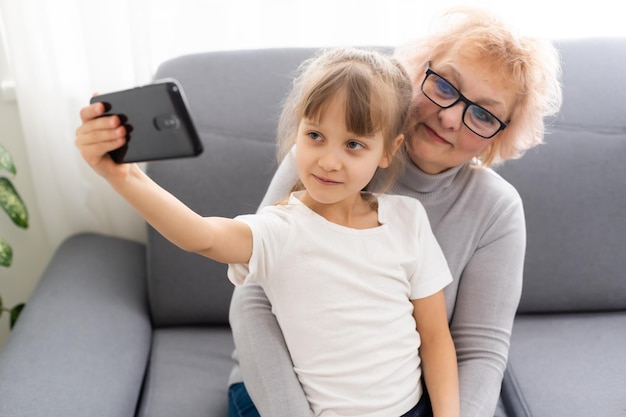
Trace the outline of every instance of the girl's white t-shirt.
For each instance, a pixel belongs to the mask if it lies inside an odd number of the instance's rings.
[[[249,263],[229,265],[228,276],[235,285],[244,285],[246,280],[257,281],[263,286],[279,323],[293,361],[295,371],[316,416],[343,416],[380,417],[399,416],[413,407],[421,396],[420,339],[416,329],[411,300],[427,297],[444,288],[452,279],[446,260],[433,234],[425,211],[420,202],[410,197],[391,195],[378,195],[378,215],[380,226],[369,229],[351,229],[328,221],[311,210],[292,193],[287,204],[265,207],[257,214],[236,217],[250,226],[253,236],[253,252]]]

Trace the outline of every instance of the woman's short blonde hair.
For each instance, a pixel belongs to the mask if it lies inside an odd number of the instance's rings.
[[[545,118],[554,115],[559,111],[562,101],[561,72],[560,57],[554,45],[550,41],[518,35],[496,16],[484,10],[472,8],[455,8],[444,14],[436,32],[426,37],[396,48],[395,55],[405,66],[416,89],[423,80],[426,63],[446,54],[454,53],[478,63],[491,74],[497,75],[497,82],[504,82],[508,89],[516,91],[516,98],[507,128],[493,138],[488,146],[478,158],[483,167],[522,156],[525,151],[543,142],[545,130]]]

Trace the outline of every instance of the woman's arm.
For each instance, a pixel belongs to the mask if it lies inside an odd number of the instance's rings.
[[[450,326],[456,348],[458,361],[461,407],[461,415],[465,417],[490,417],[494,415],[500,393],[502,380],[507,361],[512,327],[521,294],[523,266],[526,241],[524,216],[521,201],[518,199],[508,207],[500,209],[500,213],[482,237],[479,246],[465,267],[461,276],[452,320]]]
[[[236,348],[236,357],[247,390],[261,416],[284,417],[312,417],[313,415],[300,383],[293,369],[293,364],[281,330],[271,310],[271,305],[264,291],[260,285],[251,282],[235,288],[230,309],[230,322]]]
[[[264,197],[259,206],[259,208],[271,205],[275,205],[278,202],[286,198],[296,182],[298,178],[297,169],[295,163],[295,145],[281,163],[273,177]]]
[[[431,402],[434,417],[459,417],[459,396],[458,373],[455,347],[449,330],[446,311],[444,294],[442,290],[426,298],[412,300],[414,308],[414,316],[421,341],[420,354],[424,378]]]
[[[271,305],[264,291],[258,284],[249,283],[243,286],[235,288],[230,309],[230,322],[233,333],[240,370],[249,394],[258,410],[262,416],[282,417],[311,417],[312,413],[301,386],[293,369],[293,365],[282,334],[275,317],[271,311]],[[260,207],[273,204],[285,197],[288,193],[297,177],[293,154],[289,154],[279,167],[262,202]]]

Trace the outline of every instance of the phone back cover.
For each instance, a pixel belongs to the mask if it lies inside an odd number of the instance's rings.
[[[188,110],[181,87],[174,79],[127,90],[95,96],[91,99],[91,103],[98,102],[105,103],[106,115],[118,115],[127,129],[127,141],[124,146],[109,153],[117,163],[147,161],[187,157],[199,155],[203,150],[202,145]]]

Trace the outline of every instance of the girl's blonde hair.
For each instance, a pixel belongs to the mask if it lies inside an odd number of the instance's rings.
[[[415,86],[419,86],[424,79],[426,63],[444,55],[457,54],[478,63],[488,72],[500,77],[494,81],[500,82],[509,89],[517,92],[516,97],[508,126],[493,138],[488,146],[478,158],[481,165],[485,166],[522,156],[525,151],[543,142],[545,130],[544,118],[555,114],[559,111],[562,101],[560,56],[552,43],[547,41],[518,35],[506,26],[498,17],[483,10],[471,8],[454,8],[444,14],[439,31],[432,35],[396,49],[395,56],[405,65]]]
[[[385,143],[385,151],[390,160],[386,184],[391,183],[400,169],[401,161],[398,151],[394,156],[393,140],[404,131],[413,89],[410,80],[402,65],[396,60],[377,51],[352,48],[339,48],[330,50],[321,51],[314,57],[307,60],[300,66],[291,91],[285,100],[278,127],[279,161],[283,159],[294,145],[299,123],[304,118],[319,120],[325,110],[328,103],[338,94],[346,94],[345,122],[348,130],[360,136],[370,136],[378,132],[382,133]],[[294,189],[302,187],[298,184]]]

